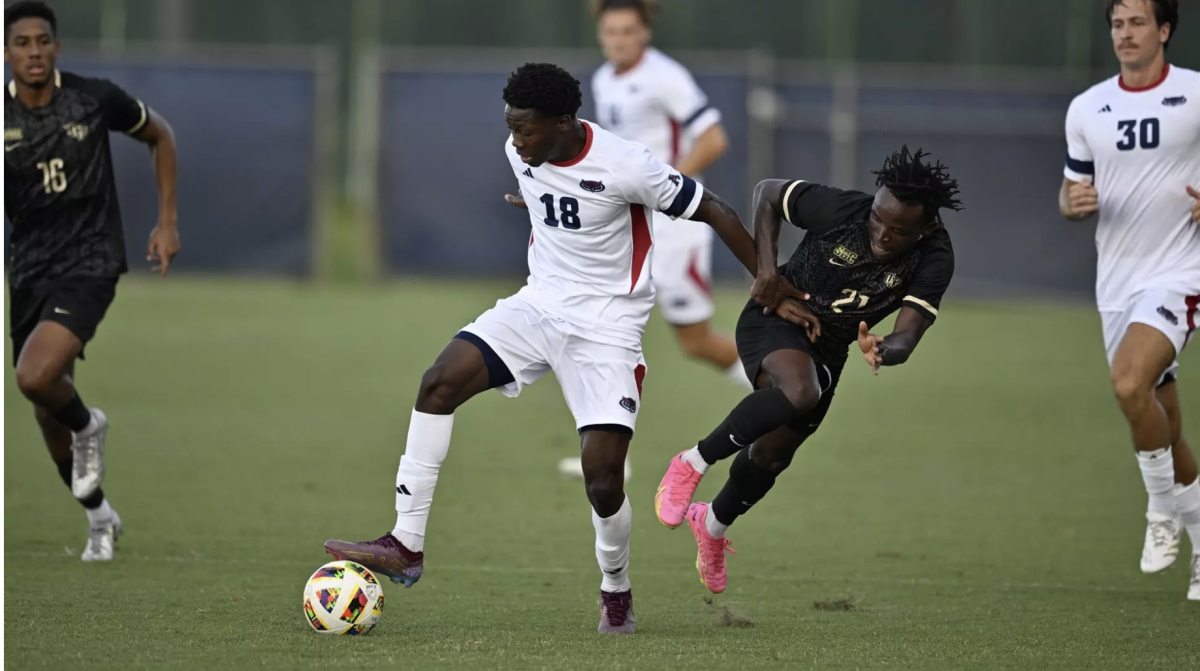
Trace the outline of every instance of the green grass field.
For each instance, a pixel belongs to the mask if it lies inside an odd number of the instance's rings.
[[[81,564],[87,522],[46,456],[30,409],[5,374],[5,668],[208,669],[615,669],[974,668],[1175,669],[1200,667],[1200,604],[1186,602],[1186,561],[1155,577],[1138,572],[1145,496],[1121,418],[1108,389],[1097,315],[1086,307],[949,303],[910,364],[874,376],[856,360],[848,367],[829,418],[765,501],[731,530],[730,589],[712,600],[693,570],[694,544],[686,529],[668,531],[653,516],[653,493],[668,457],[703,436],[741,396],[716,373],[683,360],[657,316],[645,343],[649,365],[629,491],[635,514],[631,569],[640,633],[613,639],[596,635],[598,579],[589,509],[580,483],[560,478],[555,463],[578,449],[572,420],[551,377],[512,400],[488,393],[461,409],[430,522],[426,576],[412,591],[387,585],[387,610],[379,627],[367,638],[331,638],[311,632],[300,607],[303,582],[324,561],[325,538],[375,538],[393,524],[394,476],[419,375],[454,331],[517,286],[511,283],[409,283],[374,289],[188,280],[127,281],[78,374],[83,397],[110,415],[108,493],[128,530],[111,565]],[[1186,415],[1200,419],[1200,363],[1192,353],[1180,382]],[[718,321],[731,331],[741,293],[722,294]],[[708,501],[724,480],[724,465],[712,470],[699,495]]]

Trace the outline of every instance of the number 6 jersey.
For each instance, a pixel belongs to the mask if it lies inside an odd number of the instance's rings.
[[[9,284],[19,288],[35,287],[68,276],[115,276],[127,270],[123,234],[108,137],[110,131],[134,134],[142,130],[149,119],[145,106],[109,81],[56,72],[52,100],[44,107],[28,108],[16,98],[15,81],[6,86],[4,118],[5,130],[5,212],[12,225]]]
[[[1127,88],[1118,75],[1100,83],[1073,99],[1066,117],[1067,157],[1063,175],[1074,181],[1092,179],[1099,196],[1099,221],[1096,234],[1098,257],[1096,293],[1099,310],[1123,310],[1132,296],[1152,286],[1200,286],[1200,224],[1192,220],[1190,209],[1194,202],[1186,192],[1189,185],[1200,190],[1200,73],[1167,65],[1159,82],[1142,89]]]
[[[654,290],[649,271],[654,237],[650,224],[652,211],[660,211],[673,218],[690,218],[698,208],[704,191],[703,186],[658,161],[645,146],[624,139],[581,120],[587,136],[583,151],[574,160],[532,167],[525,165],[510,143],[504,146],[528,209],[532,230],[528,252],[529,278],[520,295],[551,316],[578,325],[598,340],[638,348],[654,301]]]

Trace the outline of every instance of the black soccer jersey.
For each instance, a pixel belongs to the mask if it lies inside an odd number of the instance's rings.
[[[845,357],[848,345],[857,339],[858,324],[865,321],[871,328],[902,306],[911,307],[933,322],[937,318],[941,299],[949,284],[954,271],[954,256],[948,232],[940,228],[920,241],[905,255],[886,262],[877,261],[872,253],[869,236],[869,216],[874,196],[856,191],[847,191],[802,181],[793,181],[784,186],[781,208],[788,222],[807,230],[807,234],[780,272],[797,287],[810,294],[809,307],[821,320],[822,334],[815,345],[830,356]]]
[[[116,276],[127,270],[123,233],[109,145],[108,131],[134,134],[142,130],[149,119],[145,105],[107,80],[86,78],[56,71],[54,94],[49,105],[30,109],[17,99],[15,81],[6,86],[5,109],[5,211],[11,223],[9,281],[12,286],[24,288],[51,283],[60,278],[86,276]]]

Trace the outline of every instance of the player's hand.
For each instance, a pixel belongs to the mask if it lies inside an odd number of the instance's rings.
[[[776,309],[776,314],[788,322],[804,328],[810,341],[814,342],[821,334],[820,322],[817,316],[802,302],[793,298],[785,298]]]
[[[1068,190],[1068,200],[1072,215],[1081,217],[1089,215],[1098,210],[1098,193],[1092,183],[1090,178],[1086,178],[1082,181],[1071,185]]]
[[[792,285],[790,281],[775,272],[768,275],[760,274],[756,278],[751,290],[751,296],[754,301],[764,307],[764,314],[768,315],[773,313],[786,298],[793,298],[799,300],[806,300],[810,298],[809,294],[798,289]]]
[[[860,322],[858,334],[858,343],[866,361],[872,368],[875,375],[878,375],[880,365],[882,364],[882,358],[879,354],[878,347],[885,339],[882,337],[869,333],[867,324],[864,322]]]
[[[527,206],[522,194],[518,193],[516,196],[505,194],[505,201],[511,205],[523,209],[527,209]]]
[[[161,276],[165,276],[173,259],[180,250],[181,246],[175,222],[160,219],[159,224],[151,231],[146,260],[152,263],[152,271],[159,272]]]
[[[1186,190],[1188,195],[1194,199],[1195,201],[1191,209],[1191,211],[1193,222],[1200,224],[1200,191],[1189,185]]]

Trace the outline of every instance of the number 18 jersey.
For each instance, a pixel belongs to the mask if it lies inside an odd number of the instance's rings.
[[[690,218],[698,208],[704,191],[702,186],[657,160],[645,146],[621,138],[582,120],[587,137],[582,153],[569,162],[548,162],[535,168],[525,165],[510,143],[504,147],[527,205],[532,229],[528,252],[529,278],[520,295],[549,315],[577,325],[600,340],[638,348],[655,298],[650,275],[653,234],[650,224],[652,211],[660,211],[673,218]]]

